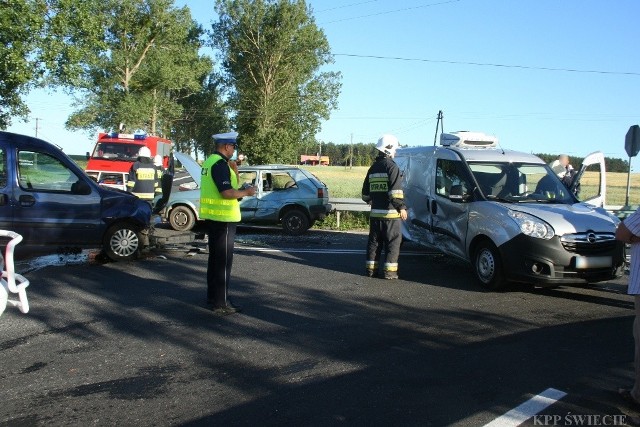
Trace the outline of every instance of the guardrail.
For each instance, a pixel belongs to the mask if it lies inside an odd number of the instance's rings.
[[[332,211],[336,211],[336,227],[340,227],[340,222],[341,212],[349,212],[347,211],[356,212],[363,212],[370,211],[370,205],[366,203],[362,200],[357,198],[330,198],[329,202],[332,206]]]

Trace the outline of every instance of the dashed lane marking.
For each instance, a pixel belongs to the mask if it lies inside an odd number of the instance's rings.
[[[485,427],[514,427],[519,425],[555,403],[567,395],[565,392],[551,388],[548,389],[502,415],[484,426]]]

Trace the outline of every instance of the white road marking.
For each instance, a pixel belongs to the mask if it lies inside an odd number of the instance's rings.
[[[553,388],[548,388],[548,389],[502,415],[484,426],[485,427],[514,427],[519,425],[561,399],[568,394],[564,392]]]
[[[276,249],[272,248],[251,247],[243,246],[235,246],[236,251],[258,252],[275,253],[306,253],[329,254],[366,254],[366,250],[358,249],[311,249],[289,248]],[[400,255],[431,255],[439,253],[437,252],[425,252],[411,251],[409,252],[401,252]]]

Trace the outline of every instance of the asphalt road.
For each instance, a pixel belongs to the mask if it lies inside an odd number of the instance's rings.
[[[230,296],[244,312],[219,318],[205,308],[206,245],[200,240],[195,247],[176,247],[131,263],[96,263],[47,267],[25,274],[32,284],[28,289],[31,311],[26,315],[9,306],[0,319],[0,424],[5,425],[262,425],[324,425],[481,426],[551,388],[567,394],[539,414],[553,416],[636,414],[613,392],[617,387],[630,385],[633,376],[632,299],[626,295],[626,279],[587,287],[562,287],[549,291],[519,284],[500,294],[479,289],[467,264],[405,244],[400,261],[400,280],[388,281],[363,277],[365,234],[313,231],[301,238],[284,237],[279,230],[241,229],[238,235]],[[539,425],[540,419],[529,418],[524,425]]]

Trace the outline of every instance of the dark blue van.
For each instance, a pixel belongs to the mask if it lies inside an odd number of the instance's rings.
[[[148,243],[148,234],[151,212],[149,204],[126,192],[100,186],[86,175],[82,169],[57,147],[37,138],[6,132],[0,132],[0,228],[20,233],[24,239],[14,253],[20,258],[41,253],[72,253],[80,249],[102,247],[107,256],[114,260],[126,260],[135,258]]]

